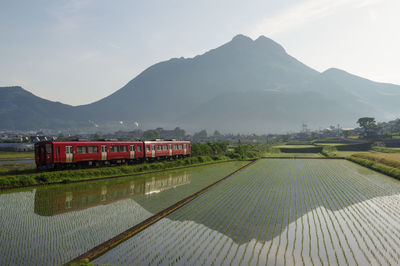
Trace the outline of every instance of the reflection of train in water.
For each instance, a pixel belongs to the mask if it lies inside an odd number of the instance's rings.
[[[64,168],[74,166],[95,166],[115,164],[141,162],[145,160],[151,161],[156,160],[176,158],[183,158],[191,155],[191,146],[190,141],[162,140],[148,141],[90,141],[84,140],[82,141],[44,141],[35,143],[35,161],[38,169],[45,169]]]
[[[35,196],[34,213],[44,216],[51,216],[72,211],[80,210],[100,205],[105,205],[120,200],[143,195],[149,195],[190,183],[190,173],[186,172],[180,172],[175,175],[171,174],[169,175],[157,176],[146,178],[138,178],[134,180],[112,184],[113,181],[107,181],[91,184],[83,184],[69,185],[69,188],[62,187],[37,189]]]

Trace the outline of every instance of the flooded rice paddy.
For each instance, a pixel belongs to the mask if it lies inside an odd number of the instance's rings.
[[[95,260],[94,264],[131,265],[166,265],[175,264],[200,265],[263,265],[267,264],[278,265],[399,265],[400,258],[400,182],[343,160],[271,159],[262,160],[234,175],[216,187]]]
[[[65,185],[46,186],[29,189],[4,191],[0,193],[0,265],[60,265],[66,262],[148,218],[163,209],[213,183],[249,162],[231,162],[220,164],[189,168],[156,174],[152,174]]]

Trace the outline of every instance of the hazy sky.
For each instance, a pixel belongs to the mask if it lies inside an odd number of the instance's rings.
[[[223,44],[239,33],[255,38],[262,34],[282,44],[289,54],[319,71],[334,67],[377,81],[400,84],[400,0],[285,0],[276,1],[210,0],[195,1],[183,0],[149,0],[145,1],[125,0],[0,0],[0,86],[19,85],[41,97],[74,105],[85,104],[98,100],[114,92],[152,64],[175,57],[192,57]]]

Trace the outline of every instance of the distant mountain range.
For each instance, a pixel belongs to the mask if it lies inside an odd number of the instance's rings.
[[[283,47],[272,40],[262,36],[255,40],[239,34],[229,42],[194,58],[176,58],[155,64],[144,71],[119,90],[109,96],[90,104],[75,107],[42,99],[18,87],[0,87],[0,129],[62,129],[109,130],[132,129],[136,120],[145,129],[158,127],[173,128],[177,126],[193,131],[203,129],[210,131],[253,133],[274,133],[300,129],[302,122],[313,128],[339,124],[349,127],[354,126],[358,118],[364,116],[372,116],[381,121],[400,117],[400,86],[375,82],[355,76],[338,69],[330,69],[321,73],[305,65],[286,53]]]

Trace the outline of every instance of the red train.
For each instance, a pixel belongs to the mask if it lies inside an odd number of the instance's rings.
[[[76,141],[43,141],[35,144],[35,161],[38,169],[45,169],[64,168],[74,166],[97,166],[113,164],[142,162],[146,160],[158,160],[170,158],[181,158],[190,156],[191,152],[191,146],[190,141],[160,140],[150,141],[95,141],[80,140]]]

